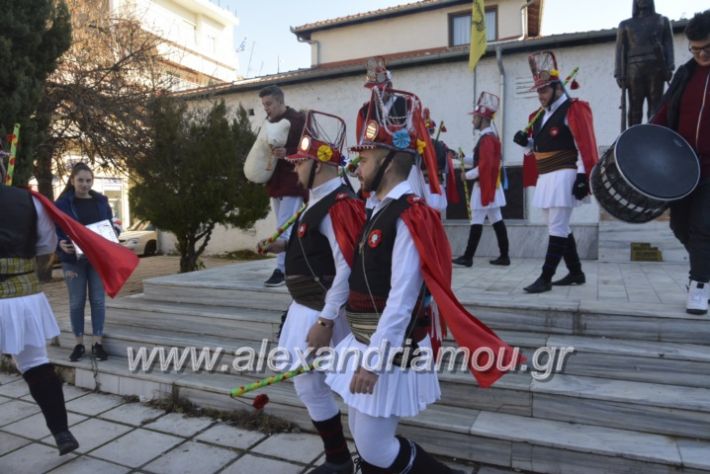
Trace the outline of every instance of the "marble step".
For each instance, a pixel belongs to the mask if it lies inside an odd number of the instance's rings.
[[[213,351],[218,347],[221,351],[215,361],[213,370],[235,373],[250,373],[246,371],[238,371],[233,369],[234,354],[237,348],[252,348],[255,353],[259,353],[261,341],[218,338],[212,336],[204,336],[186,335],[164,330],[160,331],[152,330],[148,333],[138,331],[134,328],[111,325],[107,325],[103,341],[104,348],[110,357],[126,358],[130,349],[134,355],[144,348],[149,353],[154,349],[163,349],[166,357],[173,347],[178,349],[178,355],[183,354],[186,348],[195,348],[197,356],[204,347]],[[67,328],[63,328],[59,337],[60,346],[66,348],[67,357],[74,344],[74,336]],[[156,356],[154,370],[158,370],[160,358]],[[188,358],[184,370],[192,370],[188,366],[190,359]]]
[[[533,300],[520,297],[502,299],[498,296],[484,295],[472,296],[468,293],[459,294],[462,304],[478,318],[495,330],[528,331],[549,334],[602,337],[660,342],[704,344],[710,339],[710,328],[705,317],[689,315],[681,312],[669,312],[663,305],[635,303],[631,304],[616,303],[612,304],[602,301],[586,301],[582,303],[564,300]],[[260,280],[249,281],[224,279],[224,275],[215,272],[214,279],[208,278],[210,270],[203,271],[203,280],[197,282],[174,276],[144,280],[144,297],[148,300],[181,304],[208,305],[280,311],[285,310],[291,300],[285,288],[265,288]]]
[[[567,357],[563,370],[565,374],[589,376],[613,379],[704,388],[710,388],[710,346],[706,345],[611,339],[607,338],[550,335],[545,341],[546,345],[552,347],[575,347],[575,352]]]
[[[280,315],[275,313],[259,315],[266,316],[259,319],[232,320],[221,318],[202,318],[184,314],[164,313],[154,312],[147,308],[146,310],[138,309],[107,308],[107,327],[111,325],[139,328],[145,332],[168,329],[173,332],[184,334],[189,334],[248,340],[260,340],[264,338],[273,338],[278,332],[280,321]]]
[[[706,389],[654,384],[557,374],[545,381],[535,380],[529,373],[512,373],[504,377],[491,389],[482,389],[476,385],[469,373],[442,371],[440,377],[442,388],[442,404],[463,409],[483,410],[570,422],[582,422],[606,427],[625,428],[648,432],[708,439],[710,434],[706,427],[710,424],[710,390]],[[108,327],[104,345],[112,356],[126,357],[127,347],[145,347],[149,351],[155,347],[224,347],[225,351],[213,366],[217,372],[233,372],[233,348],[248,346],[259,352],[259,342],[206,338],[196,339],[183,337],[164,331],[166,334],[142,333],[131,329],[117,328],[112,331]],[[65,332],[60,342],[70,348],[73,343],[72,336]],[[248,371],[240,373],[258,379],[271,373]],[[152,370],[160,370],[157,362]]]
[[[527,355],[542,347],[575,347],[575,352],[567,356],[563,373],[646,382],[710,388],[710,347],[698,345],[617,339],[598,337],[571,336],[500,329],[496,332],[509,344],[519,347]],[[175,332],[223,336],[230,335],[239,339],[259,340],[275,337],[280,321],[281,311],[162,302],[151,301],[142,295],[111,301],[108,305],[108,324],[119,323],[151,331],[169,327]]]
[[[458,372],[454,373],[439,373],[442,389],[442,404],[466,408],[575,423],[582,423],[599,426],[710,440],[710,390],[706,389],[605,379],[600,378],[558,374],[545,381],[536,380],[527,374],[508,374],[497,382],[492,388],[484,389],[472,384],[470,374]]]
[[[502,413],[461,409],[435,404],[415,418],[402,418],[399,432],[410,437],[435,454],[514,469],[522,469],[538,473],[610,474],[647,473],[680,473],[691,474],[710,473],[710,443],[683,438],[532,418]],[[250,381],[243,377],[208,374],[191,374],[133,373],[126,371],[126,360],[112,359],[94,366],[87,360],[73,363],[66,361],[64,349],[49,347],[50,359],[64,370],[65,378],[76,385],[92,389],[99,383],[102,391],[124,395],[135,395],[148,399],[170,394],[174,389],[198,405],[228,410],[248,407],[252,393],[239,402],[228,397],[230,387]],[[307,413],[296,397],[290,384],[279,384],[265,389],[271,400],[264,411],[287,418],[307,430],[312,430]]]

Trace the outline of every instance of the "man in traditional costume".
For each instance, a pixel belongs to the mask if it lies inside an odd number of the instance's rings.
[[[292,363],[288,370],[296,369],[302,364],[295,351],[306,354],[308,347],[316,349],[339,342],[350,332],[342,310],[348,295],[348,284],[356,241],[365,220],[364,204],[340,178],[339,171],[343,163],[342,149],[345,137],[345,125],[341,118],[310,110],[306,117],[306,124],[296,153],[285,158],[295,166],[299,184],[309,192],[308,206],[296,221],[287,246],[278,239],[269,251],[285,249],[285,283],[293,299],[280,335],[279,346],[291,351]],[[311,371],[294,379],[295,390],[307,409],[314,425],[322,439],[326,455],[325,462],[310,472],[317,474],[353,473],[353,463],[343,433],[340,412],[332,392],[325,383],[325,372]]]
[[[52,309],[40,287],[35,268],[35,256],[54,253],[57,242],[56,225],[78,245],[83,249],[87,258],[96,269],[108,294],[114,298],[138,264],[138,258],[131,251],[96,234],[58,209],[51,200],[38,193],[4,185],[6,170],[0,155],[0,352],[12,355],[16,365],[29,387],[31,395],[41,409],[47,425],[55,440],[60,456],[79,448],[79,444],[69,430],[61,379],[56,373],[47,356],[46,341],[60,334]]]
[[[474,149],[473,157],[470,161],[473,168],[465,173],[465,180],[475,180],[470,198],[471,216],[471,222],[467,244],[464,254],[453,260],[454,264],[471,267],[476,250],[482,234],[483,224],[487,216],[494,229],[499,248],[500,256],[489,262],[494,265],[510,265],[509,253],[509,244],[506,227],[500,209],[506,205],[505,195],[501,185],[501,171],[502,161],[500,140],[493,124],[493,120],[499,106],[499,98],[493,94],[482,92],[478,100],[478,104],[472,113],[473,117],[472,122],[475,130],[480,131],[480,137]],[[465,164],[468,159],[464,158]]]
[[[363,473],[405,472],[427,474],[454,472],[410,440],[395,435],[400,417],[412,417],[439,398],[440,390],[433,361],[442,337],[442,326],[449,326],[458,344],[472,349],[490,346],[499,362],[508,361],[513,367],[518,360],[513,351],[490,330],[462,308],[451,292],[450,248],[438,213],[413,193],[407,178],[419,156],[431,143],[422,117],[421,104],[415,95],[401,91],[393,92],[406,106],[405,121],[392,120],[381,109],[381,102],[374,92],[364,124],[363,138],[353,150],[362,154],[358,172],[365,191],[370,192],[373,211],[362,232],[349,279],[350,292],[346,307],[346,314],[352,333],[336,346],[337,366],[328,372],[326,382],[347,402],[349,426],[360,456],[360,466]],[[482,372],[471,368],[481,386],[487,387],[509,370],[499,366]],[[429,319],[422,309],[426,285],[439,307],[443,320]],[[430,177],[436,175],[436,162],[426,159]],[[401,353],[403,348],[418,349],[411,358]],[[348,357],[354,352],[366,358]]]
[[[54,224],[41,203],[26,190],[4,185],[4,169],[0,158],[0,353],[7,353],[12,355],[16,365],[29,387],[31,395],[41,409],[47,425],[55,440],[60,456],[79,448],[79,444],[68,428],[67,414],[61,380],[47,357],[46,342],[60,334],[53,312],[40,286],[35,267],[36,256],[51,254],[56,249],[57,238]]]
[[[535,282],[523,289],[531,294],[550,291],[553,285],[563,286],[584,284],[586,280],[577,251],[576,244],[570,225],[572,210],[584,201],[588,203],[587,197],[590,193],[589,178],[592,169],[598,160],[598,155],[591,109],[588,103],[569,96],[560,80],[560,75],[554,53],[549,50],[529,55],[529,62],[534,81],[532,90],[536,90],[544,112],[538,114],[529,131],[518,131],[513,140],[527,149],[523,172],[523,186],[536,186],[532,205],[542,209],[548,224],[549,238],[547,251],[541,274]],[[569,272],[563,279],[552,282],[557,266],[563,257]],[[530,120],[536,115],[531,113]]]

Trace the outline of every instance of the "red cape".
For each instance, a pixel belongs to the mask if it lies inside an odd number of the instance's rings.
[[[334,230],[335,236],[341,251],[349,266],[352,267],[354,252],[357,242],[359,236],[366,219],[364,200],[350,198],[347,194],[343,193],[336,198],[336,202],[329,208],[329,214]]]
[[[570,100],[571,104],[567,112],[567,122],[582,160],[588,179],[592,169],[599,159],[597,146],[594,132],[592,112],[589,103],[575,98]],[[523,167],[523,187],[536,186],[538,174],[535,157],[532,153],[524,154]],[[531,121],[536,112],[528,116]],[[528,134],[532,136],[532,127]]]
[[[490,348],[494,353],[492,369],[484,371],[476,369],[469,364],[469,369],[481,387],[489,387],[507,372],[525,360],[520,355],[513,364],[514,349],[503,341],[489,328],[466,310],[457,299],[451,289],[452,268],[451,261],[451,253],[447,237],[437,212],[425,205],[421,198],[411,198],[412,205],[400,215],[410,232],[420,257],[421,270],[426,286],[433,296],[443,320],[444,332],[449,328],[457,344],[468,349],[472,355],[478,348]],[[483,359],[480,365],[486,365]]]
[[[446,157],[448,164],[448,170],[446,179],[447,181],[446,189],[447,197],[447,202],[453,204],[457,204],[460,200],[454,166],[453,162],[453,158],[454,152],[448,149]]]
[[[481,202],[484,207],[494,201],[497,184],[500,171],[501,159],[501,145],[499,140],[494,134],[485,134],[480,139],[478,153],[479,183],[481,190]]]
[[[95,233],[60,210],[48,199],[35,191],[31,191],[32,195],[41,202],[51,219],[76,243],[81,247],[92,266],[98,273],[104,285],[106,293],[112,298],[117,295],[138,264],[138,257],[122,246],[106,239]]]

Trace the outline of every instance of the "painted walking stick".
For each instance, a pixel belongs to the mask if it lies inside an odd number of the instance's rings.
[[[305,210],[308,205],[304,203],[298,211],[288,219],[285,223],[281,225],[273,235],[266,239],[260,242],[257,246],[257,250],[259,254],[264,254],[269,245],[273,243],[290,227],[291,227]]]
[[[10,150],[8,167],[7,172],[5,178],[5,185],[10,186],[12,185],[13,175],[15,166],[16,156],[16,149],[19,138],[20,128],[20,124],[16,123],[14,126],[13,133],[10,138]]]
[[[537,112],[522,131],[528,133],[531,128],[535,122],[544,111],[545,109],[544,107],[540,107]],[[563,82],[563,86],[567,85],[567,83],[575,77],[579,70],[579,68],[577,65],[565,79]],[[575,88],[573,83],[573,88]]]
[[[235,398],[241,396],[252,391],[290,379],[307,372],[314,370],[315,366],[311,364],[307,366],[301,366],[296,369],[279,374],[270,376],[246,385],[233,388],[230,392],[230,397]]]
[[[465,202],[467,212],[467,216],[470,222],[471,219],[470,198],[467,181],[466,179],[465,172],[464,154],[463,150],[459,147],[458,151],[461,158],[461,177],[463,185],[464,190]]]

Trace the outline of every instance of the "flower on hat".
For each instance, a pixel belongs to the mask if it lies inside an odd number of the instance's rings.
[[[417,151],[419,155],[422,155],[426,147],[426,142],[420,139],[417,139],[416,141]]]
[[[410,145],[411,141],[408,131],[404,129],[397,130],[392,136],[392,141],[394,146],[399,149],[405,149]]]
[[[320,161],[325,162],[327,162],[331,160],[333,153],[332,148],[325,144],[323,144],[318,148],[317,153],[317,157]]]

